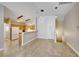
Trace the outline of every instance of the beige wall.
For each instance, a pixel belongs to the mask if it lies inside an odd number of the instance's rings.
[[[64,23],[63,22],[64,26],[64,38],[68,45],[78,54],[79,54],[79,3],[76,3],[70,12],[65,16]]]

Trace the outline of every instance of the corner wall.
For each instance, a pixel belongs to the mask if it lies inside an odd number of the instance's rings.
[[[79,3],[76,3],[70,12],[65,16],[64,23],[63,22],[64,26],[64,38],[67,44],[79,55]]]

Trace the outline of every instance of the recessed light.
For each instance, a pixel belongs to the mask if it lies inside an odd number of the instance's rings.
[[[57,5],[54,9],[58,9]]]
[[[41,8],[41,12],[44,12],[43,8],[42,10]]]

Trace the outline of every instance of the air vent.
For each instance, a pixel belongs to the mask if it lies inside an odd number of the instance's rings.
[[[73,3],[71,2],[59,2],[59,5],[68,4]]]

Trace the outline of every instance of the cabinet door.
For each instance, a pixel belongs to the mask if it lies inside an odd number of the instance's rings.
[[[46,34],[45,33],[47,30],[45,21],[45,17],[40,16],[39,18],[38,16],[37,23],[37,29],[38,33],[37,31],[37,37],[40,38],[45,38]]]
[[[18,27],[12,27],[12,40],[20,38],[19,37],[19,33],[20,31]]]

